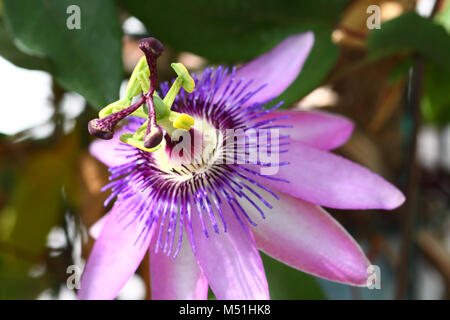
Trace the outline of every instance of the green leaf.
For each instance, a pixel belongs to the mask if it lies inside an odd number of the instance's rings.
[[[281,40],[292,33],[304,31],[321,24],[327,24],[331,27],[336,20],[347,1],[343,0],[286,1],[256,0],[243,1],[239,0],[225,1],[194,0],[188,1],[169,0],[161,1],[120,0],[121,5],[144,23],[150,32],[174,49],[180,51],[190,51],[205,57],[215,62],[233,62],[250,59],[270,49]],[[322,10],[326,6],[327,10]]]
[[[262,253],[261,254],[269,286],[270,297],[274,300],[287,300],[310,299],[325,299],[325,297],[314,277],[294,269]]]
[[[331,41],[331,33],[333,26],[339,18],[347,0],[327,0],[301,1],[285,0],[281,1],[261,0],[249,0],[215,1],[197,0],[185,1],[169,0],[154,2],[135,0],[119,0],[120,4],[133,15],[140,19],[146,26],[150,33],[172,48],[178,51],[189,51],[204,57],[215,63],[238,63],[248,61],[271,49],[289,35],[310,30],[315,32],[316,40],[314,48],[304,67],[302,73],[294,83],[278,100],[284,100],[286,106],[302,97],[308,93],[322,82],[337,59],[338,49]]]
[[[450,36],[442,26],[437,24],[432,20],[421,16],[413,12],[409,12],[402,15],[383,24],[380,29],[375,30],[371,32],[368,41],[368,48],[371,55],[388,55],[396,53],[418,53],[444,68],[450,71]]]
[[[46,60],[38,57],[28,55],[19,50],[14,43],[13,40],[6,30],[3,21],[3,19],[0,15],[0,55],[14,64],[19,67],[36,70],[48,70],[48,64]]]
[[[381,29],[373,31],[370,36],[368,42],[368,47],[370,51],[370,58],[378,57],[396,53],[419,53],[430,61],[426,65],[424,84],[424,92],[422,102],[422,112],[426,121],[440,126],[447,124],[450,120],[450,98],[448,94],[450,87],[448,80],[450,77],[450,35],[448,32],[450,29],[450,5],[447,5],[433,20],[422,17],[414,13],[407,13],[382,25]],[[412,66],[410,60],[405,60],[404,67]],[[405,74],[410,68],[402,68],[400,72]]]
[[[428,122],[436,125],[443,126],[450,122],[450,84],[448,79],[450,79],[450,71],[444,70],[436,65],[434,64],[428,64],[426,69],[424,83],[424,92],[422,100],[422,112],[425,119]]]
[[[450,91],[450,84],[448,80],[450,77],[450,72],[439,67],[433,63],[429,63],[426,68],[424,83],[424,92],[422,100],[422,114],[427,122],[440,126],[444,126],[450,122],[450,95],[448,94]],[[436,23],[440,24],[446,29],[447,33],[450,33],[450,2],[445,2],[444,6],[436,15],[434,19]]]
[[[121,32],[117,10],[112,0],[98,0],[94,1],[82,0],[76,1],[81,13],[80,23],[81,29],[67,29],[66,20],[72,15],[65,12],[67,8],[75,2],[70,0],[4,0],[4,9],[3,13],[6,25],[14,37],[14,41],[23,52],[48,60],[51,72],[59,83],[66,89],[76,91],[82,95],[93,105],[99,109],[111,101],[117,100],[122,76],[121,43]]]

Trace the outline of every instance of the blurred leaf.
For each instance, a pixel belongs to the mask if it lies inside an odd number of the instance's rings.
[[[66,19],[72,15],[66,13],[68,6],[72,5],[75,1],[67,0],[4,0],[4,9],[3,13],[7,28],[11,31],[17,45],[25,52],[48,60],[52,72],[56,79],[64,88],[78,92],[97,108],[101,108],[108,103],[117,99],[122,78],[121,41],[121,32],[117,10],[112,0],[98,0],[94,1],[80,0],[76,2],[81,11],[81,30],[69,30],[66,25]]]
[[[0,299],[34,299],[39,293],[55,284],[55,273],[50,274],[46,271],[50,268],[46,245],[49,231],[63,219],[65,201],[62,190],[75,179],[71,176],[75,168],[79,146],[79,140],[77,135],[73,134],[63,138],[60,142],[50,149],[39,150],[30,155],[27,162],[21,168],[13,186],[11,198],[6,207],[0,211],[0,262]],[[34,275],[30,271],[34,269]],[[35,271],[41,269],[40,273]]]
[[[44,150],[34,154],[26,165],[22,170],[15,188],[10,205],[16,212],[15,223],[10,238],[6,241],[15,247],[34,255],[40,255],[45,251],[47,236],[52,227],[56,225],[63,217],[63,188],[74,167],[78,148],[78,139],[76,135],[72,135],[64,138],[59,145],[49,150]]]
[[[313,50],[304,67],[300,76],[294,83],[278,100],[285,100],[285,107],[304,96],[321,83],[336,60],[338,53],[338,49],[331,41],[331,33],[333,26],[339,18],[347,0],[325,0],[303,1],[286,0],[282,1],[260,0],[243,1],[239,0],[214,2],[203,0],[194,0],[186,2],[171,0],[152,2],[137,0],[119,0],[121,5],[145,24],[149,32],[174,49],[180,51],[189,51],[204,57],[215,63],[235,63],[249,60],[271,49],[289,35],[310,30],[315,32],[316,42]]]
[[[381,29],[373,32],[369,39],[369,47],[372,51],[371,54],[372,58],[375,54],[385,54],[402,51],[417,52],[430,60],[426,67],[424,85],[424,92],[422,102],[422,112],[426,121],[438,125],[446,125],[450,120],[450,85],[448,81],[450,77],[450,35],[448,32],[450,29],[450,5],[446,5],[433,20],[421,17],[414,13],[407,13],[382,25]],[[411,59],[406,59],[397,70],[399,75],[406,75],[408,70],[412,67]]]
[[[307,30],[320,24],[326,24],[330,26],[337,20],[347,0],[281,1],[260,0],[240,1],[242,0],[222,1],[194,0],[186,2],[171,0],[154,2],[138,0],[120,0],[121,5],[145,24],[150,32],[176,50],[183,51],[190,51],[217,62],[233,62],[250,59],[270,49],[285,37],[293,33]],[[326,6],[328,10],[322,10]]]
[[[262,253],[261,253],[268,282],[271,299],[280,300],[315,299],[313,300],[322,299],[326,299],[320,287],[313,276],[304,273],[294,269]]]
[[[11,62],[17,66],[24,68],[31,69],[44,70],[48,70],[47,60],[37,57],[28,55],[19,50],[15,45],[11,37],[6,30],[3,21],[3,19],[0,15],[0,55]]]
[[[450,32],[450,2],[445,0],[443,8],[437,13],[435,17],[435,21],[443,26],[447,31],[448,32]]]
[[[429,63],[426,68],[424,84],[424,92],[422,102],[422,112],[426,121],[433,124],[443,126],[450,122],[450,84],[448,80],[450,77],[450,71],[444,70],[433,63]],[[449,34],[450,32],[450,2],[446,1],[443,8],[438,12],[434,19],[436,23],[442,25]]]
[[[450,36],[443,27],[437,24],[432,20],[422,17],[415,13],[410,12],[402,15],[383,24],[380,29],[375,30],[370,33],[368,40],[368,48],[371,55],[387,55],[397,53],[416,52],[444,68],[450,70]]]
[[[414,65],[414,61],[415,60],[410,57],[408,57],[398,62],[393,68],[391,72],[388,77],[388,82],[391,86],[396,84],[407,77],[409,72]]]
[[[450,81],[449,83],[450,75],[450,71],[444,70],[435,65],[430,63],[427,66],[425,74],[424,87],[424,92],[422,102],[422,110],[425,120],[436,125],[445,125],[450,122]]]
[[[11,299],[35,299],[38,294],[46,288],[48,288],[48,279],[42,277],[34,278],[30,277],[29,272],[32,265],[32,261],[25,260],[21,259],[10,252],[6,255],[3,249],[0,253],[0,300]]]

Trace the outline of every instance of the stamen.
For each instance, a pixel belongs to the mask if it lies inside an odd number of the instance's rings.
[[[195,83],[188,71],[184,65],[180,63],[172,63],[171,66],[177,74],[178,76],[168,92],[164,98],[164,102],[167,106],[171,107],[175,99],[182,87],[189,93],[193,92],[195,88]]]
[[[185,113],[181,113],[170,110],[171,106],[175,100],[176,96],[182,88],[191,92],[195,89],[195,83],[184,66],[180,63],[171,64],[178,76],[176,80],[163,100],[157,94],[151,84],[152,80],[152,74],[155,75],[156,71],[150,71],[151,82],[149,82],[150,88],[147,97],[148,115],[148,119],[136,132],[133,137],[136,140],[143,140],[144,150],[155,149],[160,143],[164,135],[161,129],[162,127],[170,137],[175,129],[182,129],[188,131],[194,124],[194,118]],[[148,98],[153,89],[153,99]],[[150,116],[152,108],[154,111],[154,116]]]
[[[190,130],[191,126],[195,125],[194,124],[194,119],[188,115],[186,114],[179,114],[179,116],[174,120],[173,125],[176,128],[186,130]]]
[[[142,57],[136,65],[130,78],[126,90],[126,97],[109,105],[102,109],[99,113],[99,118],[103,118],[113,113],[121,110],[126,107],[130,105],[133,98],[139,94],[142,89],[143,93],[148,91],[149,81],[149,70],[147,64],[146,58]]]

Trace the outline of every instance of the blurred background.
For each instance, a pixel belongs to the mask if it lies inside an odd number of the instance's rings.
[[[200,71],[207,65],[231,65],[243,63],[270,49],[288,35],[308,30],[314,30],[316,42],[300,76],[277,100],[285,101],[284,108],[325,110],[346,115],[357,124],[351,140],[336,152],[377,172],[403,190],[408,201],[396,211],[331,211],[363,247],[371,262],[381,267],[381,289],[355,288],[312,277],[266,257],[264,261],[272,299],[450,299],[450,289],[450,0],[276,0],[183,1],[177,0],[151,1],[137,0],[0,0],[0,299],[76,299],[76,292],[66,285],[72,273],[67,267],[75,265],[82,269],[93,243],[86,230],[107,211],[102,204],[108,194],[99,192],[108,179],[108,169],[88,153],[91,140],[86,125],[102,107],[118,99],[123,92],[131,72],[141,55],[136,42],[142,37],[155,36],[165,44],[166,50],[159,62],[160,81],[175,77],[169,62],[180,61],[191,71]],[[150,299],[148,265],[144,262],[119,295],[119,299]],[[77,9],[68,9],[72,4],[79,7],[80,19],[76,20]]]

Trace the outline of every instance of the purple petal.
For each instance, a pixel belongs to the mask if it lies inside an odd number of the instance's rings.
[[[355,285],[365,285],[368,276],[367,269],[370,263],[357,243],[339,223],[320,207],[282,193],[277,193],[280,199],[271,201],[273,208],[264,210],[266,219],[262,220],[258,212],[246,204],[247,211],[258,225],[252,229],[258,247],[272,257],[302,271],[334,281]],[[257,198],[253,197],[253,201],[257,202]]]
[[[126,202],[119,205],[116,204],[108,215],[102,231],[94,245],[88,260],[81,279],[80,288],[78,295],[79,299],[111,299],[115,298],[127,281],[133,275],[140,263],[148,248],[151,235],[148,235],[143,243],[140,242],[136,243],[138,236],[142,229],[143,225],[138,222],[130,223],[129,219],[119,220],[119,214],[126,210]]]
[[[254,242],[253,236],[250,230],[245,231],[234,216],[234,214],[228,206],[224,206],[222,210],[227,220],[227,232],[218,234],[213,231],[209,233],[209,238],[206,238],[202,230],[200,221],[196,212],[193,212],[193,225],[196,250],[196,258],[204,274],[208,280],[209,284],[217,299],[226,300],[234,299],[239,300],[264,299],[269,299],[269,295],[267,282],[261,258]]]
[[[190,245],[188,239],[183,239],[180,251],[175,259],[171,256],[167,256],[160,250],[155,254],[155,240],[150,246],[150,265],[151,279],[152,299],[157,300],[206,300],[208,291],[208,282],[200,269],[194,256]]]
[[[277,171],[277,167],[264,168],[254,165],[246,165],[253,170],[268,175],[268,177],[254,176],[255,180],[272,188],[315,204],[327,207],[342,209],[385,209],[390,210],[398,207],[404,202],[405,197],[398,189],[378,175],[363,167],[340,156],[305,145],[295,140],[290,140],[289,152],[280,154],[280,163],[289,162],[289,165],[282,165],[278,167],[278,172],[270,175],[260,169]],[[289,183],[272,179],[286,179]]]
[[[289,134],[291,139],[301,142],[309,146],[324,150],[329,150],[337,148],[346,142],[351,135],[354,125],[352,121],[342,116],[320,111],[274,111],[257,118],[254,122],[264,122],[279,118],[280,119],[272,122],[264,123],[264,125],[294,126],[291,128],[284,128],[280,129],[280,135],[284,135]]]
[[[251,61],[238,70],[235,75],[236,80],[242,79],[246,82],[253,79],[253,83],[247,88],[250,90],[256,90],[267,83],[267,86],[252,97],[242,106],[249,106],[255,103],[264,103],[276,97],[289,87],[299,74],[313,46],[314,40],[314,35],[312,31],[289,36],[270,51]]]

